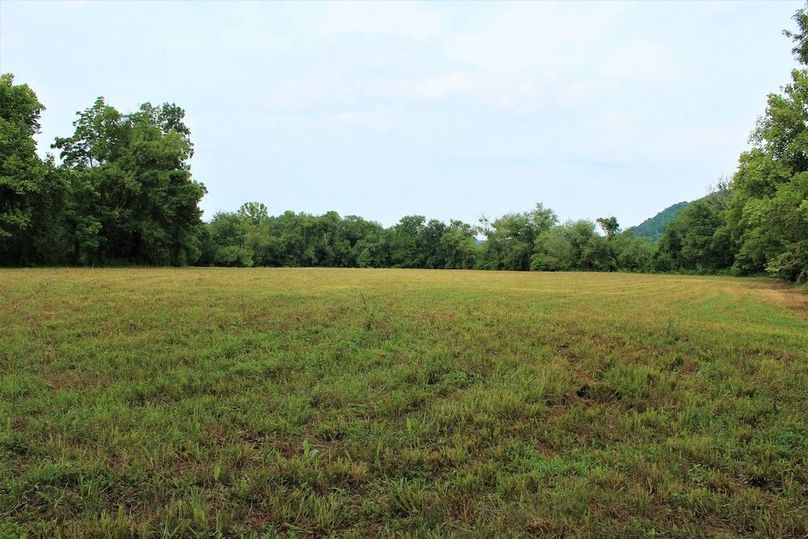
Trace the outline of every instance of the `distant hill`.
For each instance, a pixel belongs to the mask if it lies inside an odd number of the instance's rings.
[[[646,237],[656,241],[660,239],[662,235],[664,227],[672,220],[683,210],[692,203],[683,201],[675,204],[663,210],[654,216],[644,221],[637,226],[629,228],[625,231],[630,232],[639,237]]]

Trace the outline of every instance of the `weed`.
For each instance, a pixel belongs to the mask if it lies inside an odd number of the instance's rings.
[[[802,299],[766,280],[659,275],[312,269],[57,269],[49,270],[0,270],[0,485],[0,536],[248,536],[732,536],[800,537],[808,535],[806,395],[808,391],[808,324]]]

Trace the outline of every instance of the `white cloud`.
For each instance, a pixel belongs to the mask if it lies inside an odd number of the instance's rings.
[[[74,10],[78,10],[85,9],[91,6],[93,2],[91,2],[88,0],[64,0],[59,4],[64,8]]]
[[[435,9],[426,4],[419,4],[412,2],[372,2],[354,1],[350,2],[327,3],[320,31],[336,34],[380,34],[386,37],[402,37],[410,39],[431,39],[442,34],[450,20],[446,10]]]
[[[627,7],[623,4],[595,3],[569,5],[544,3],[507,3],[494,10],[441,10],[428,3],[362,3],[327,4],[326,15],[313,21],[313,35],[378,36],[410,42],[427,42],[428,49],[408,54],[397,48],[339,51],[340,40],[326,42],[333,49],[333,61],[325,65],[318,65],[313,74],[277,81],[266,96],[267,102],[279,106],[308,106],[325,103],[358,104],[381,97],[402,100],[433,101],[465,99],[489,106],[520,112],[529,112],[545,107],[572,107],[613,94],[617,85],[630,86],[667,84],[681,74],[678,63],[668,45],[631,33],[639,30],[630,28],[625,39],[614,39]],[[393,70],[397,76],[376,75]]]
[[[5,2],[0,27],[1,66],[35,87],[47,107],[42,140],[69,133],[74,111],[90,105],[95,95],[104,95],[124,110],[146,100],[173,100],[188,110],[197,147],[193,170],[211,187],[205,207],[238,207],[239,198],[271,198],[275,207],[329,208],[335,197],[317,187],[337,184],[351,201],[350,211],[395,222],[401,210],[472,219],[479,210],[520,209],[527,198],[548,196],[573,218],[587,211],[634,212],[638,219],[688,195],[698,196],[720,173],[730,173],[754,120],[765,105],[765,95],[788,79],[790,45],[780,32],[800,3],[657,3],[576,2],[515,3],[270,2],[214,3],[154,2],[145,10],[140,2],[67,6],[34,2]],[[610,190],[568,188],[602,182],[648,192],[643,206]],[[75,67],[82,58],[94,58],[93,67],[75,78]],[[391,189],[412,197],[392,203],[384,191]],[[384,177],[385,190],[365,189]],[[456,186],[471,182],[460,198]],[[448,195],[435,195],[445,183]]]
[[[638,39],[634,38],[618,44],[609,52],[607,56],[596,68],[599,75],[626,84],[641,84],[645,85],[664,84],[675,82],[681,78],[683,74],[679,61],[670,47],[662,43],[644,39]]]
[[[480,66],[489,70],[526,70],[555,73],[573,70],[589,62],[618,18],[618,14],[625,9],[619,4],[602,2],[569,4],[542,2],[526,3],[507,3],[489,16],[482,17],[477,26],[471,31],[449,35],[447,46],[448,57],[464,64]]]
[[[366,128],[378,132],[384,132],[393,130],[400,127],[402,124],[399,118],[379,108],[376,108],[370,111],[352,111],[337,113],[332,119],[332,124],[338,127],[349,126],[349,127],[356,126]]]

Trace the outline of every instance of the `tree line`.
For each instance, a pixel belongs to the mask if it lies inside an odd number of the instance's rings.
[[[79,265],[122,264],[187,265],[199,261],[201,236],[204,229],[199,203],[205,192],[204,186],[192,179],[188,162],[193,153],[190,131],[183,122],[184,110],[173,104],[158,106],[145,103],[134,113],[124,115],[99,97],[92,106],[78,114],[73,136],[56,139],[52,147],[60,152],[60,164],[50,155],[43,161],[37,155],[33,136],[38,131],[40,114],[44,108],[28,85],[15,85],[11,73],[0,76],[0,245],[0,262],[6,265],[63,264]]]
[[[554,212],[540,204],[529,210],[471,224],[451,219],[448,223],[416,215],[406,216],[390,228],[359,217],[328,212],[320,216],[288,211],[274,217],[261,202],[247,202],[236,212],[220,212],[204,223],[199,205],[206,189],[189,172],[193,148],[183,109],[174,104],[143,104],[133,113],[123,114],[100,97],[88,109],[78,112],[73,135],[55,140],[52,147],[60,156],[37,157],[35,139],[43,106],[30,86],[16,83],[12,74],[0,74],[0,264],[10,266],[45,265],[167,265],[381,267],[559,271],[722,272],[745,275],[765,273],[804,283],[808,276],[808,13],[801,9],[794,15],[798,31],[785,33],[796,42],[793,51],[800,64],[782,91],[768,96],[767,106],[751,136],[752,148],[741,154],[736,173],[707,196],[688,206],[665,226],[658,242],[623,231],[614,217],[560,223]]]
[[[580,221],[561,224],[553,212],[539,204],[531,211],[509,214],[492,221],[483,220],[477,226],[453,219],[448,223],[418,215],[405,216],[395,225],[387,228],[357,216],[342,217],[333,211],[319,216],[289,211],[272,217],[263,203],[251,202],[243,205],[237,212],[217,212],[205,229],[200,263],[225,266],[287,266],[376,267],[513,270],[610,270],[654,271],[659,269],[654,242],[628,233],[619,233],[616,218],[600,219],[606,235],[598,235],[594,222]]]

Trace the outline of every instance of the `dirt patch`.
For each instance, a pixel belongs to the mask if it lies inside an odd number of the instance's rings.
[[[768,288],[760,289],[765,301],[770,304],[787,309],[800,315],[808,319],[808,293],[794,287],[783,284]]]

